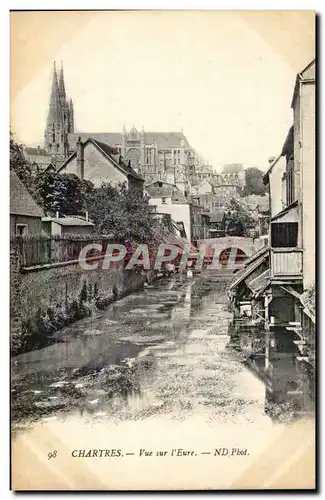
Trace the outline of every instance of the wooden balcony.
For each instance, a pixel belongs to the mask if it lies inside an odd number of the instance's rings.
[[[274,280],[274,279],[301,280],[303,276],[303,257],[302,250],[297,248],[271,248],[271,279]]]

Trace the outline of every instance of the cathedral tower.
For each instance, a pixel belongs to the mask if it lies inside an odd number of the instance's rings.
[[[61,160],[67,157],[69,153],[68,133],[74,132],[74,113],[72,99],[68,100],[66,95],[64,77],[63,65],[61,64],[59,75],[59,78],[57,74],[56,64],[54,63],[53,75],[49,109],[44,136],[44,145],[46,150],[57,159]]]

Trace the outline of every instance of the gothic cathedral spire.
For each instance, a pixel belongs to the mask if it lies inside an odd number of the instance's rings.
[[[55,124],[59,125],[62,121],[62,115],[59,95],[59,91],[57,74],[55,61],[54,63],[54,68],[53,73],[52,86],[50,100],[49,111],[47,120],[47,124]]]
[[[72,100],[68,100],[66,96],[64,77],[63,66],[62,61],[58,78],[55,62],[54,66],[51,92],[49,109],[44,138],[45,147],[48,151],[51,154],[58,159],[63,159],[67,157],[69,153],[68,133],[74,131],[74,114]]]
[[[61,101],[61,102],[65,102],[66,100],[66,96],[64,79],[64,75],[63,64],[61,60],[61,64],[59,76],[59,81],[58,85],[59,89],[59,93]]]

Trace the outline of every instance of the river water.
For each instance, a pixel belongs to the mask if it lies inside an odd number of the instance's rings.
[[[313,439],[313,421],[307,429],[293,428],[286,422],[273,422],[265,411],[265,386],[227,346],[229,339],[227,332],[230,316],[227,297],[228,280],[201,276],[188,279],[179,276],[158,282],[111,305],[107,310],[58,332],[54,343],[46,348],[23,354],[12,359],[12,391],[13,463],[19,472],[14,481],[16,488],[58,489],[180,489],[266,487],[280,474],[295,445],[299,444],[299,453],[308,450]],[[120,459],[73,459],[91,449],[120,449]],[[230,460],[215,455],[215,448],[227,450]],[[48,455],[55,452],[56,459],[48,463]],[[269,461],[269,469],[263,466]]]
[[[209,419],[248,421],[265,418],[264,411],[265,387],[227,348],[228,340],[227,329],[230,316],[226,294],[227,280],[218,281],[200,277],[188,279],[178,277],[158,282],[152,287],[131,295],[110,306],[104,313],[79,322],[57,334],[56,341],[51,346],[15,357],[12,361],[12,381],[13,423],[18,424],[53,417],[63,417],[66,413],[76,410],[83,416],[90,415],[97,417],[116,417],[124,419],[144,418],[157,413],[179,418],[202,413]]]

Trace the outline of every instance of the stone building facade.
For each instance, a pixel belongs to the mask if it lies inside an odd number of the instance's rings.
[[[107,132],[95,133],[91,132],[75,133],[74,109],[72,100],[67,98],[62,64],[58,75],[55,63],[54,66],[52,86],[48,115],[44,135],[44,151],[54,163],[59,166],[76,151],[76,144],[80,136],[83,143],[91,137],[116,149],[116,153],[121,155],[126,162],[130,161],[131,167],[144,178],[147,185],[158,180],[175,184],[184,192],[189,189],[189,181],[191,171],[198,162],[196,153],[190,145],[183,132],[155,132],[142,130],[138,131],[134,125],[128,132],[124,126],[122,132]]]
[[[134,126],[128,132],[124,126],[121,132],[81,132],[75,133],[75,124],[74,109],[72,100],[67,98],[62,62],[58,75],[55,63],[54,68],[49,108],[44,137],[44,151],[55,165],[60,167],[76,150],[76,145],[79,137],[85,143],[90,137],[115,149],[117,155],[121,155],[124,161],[129,162],[131,167],[145,180],[145,184],[150,184],[157,181],[167,182],[175,185],[185,194],[198,194],[197,187],[202,181],[209,181],[214,186],[230,186],[235,186],[236,191],[245,187],[245,172],[242,165],[232,164],[220,173],[214,168],[206,163],[190,144],[183,132],[158,132],[139,130]]]
[[[68,137],[70,149],[75,150],[77,140],[80,136],[82,141],[86,140],[90,137],[103,143],[108,144],[116,150],[117,154],[120,154],[125,161],[129,161],[132,168],[145,179],[146,185],[158,181],[168,182],[174,184],[184,192],[189,190],[189,172],[191,168],[191,161],[194,153],[188,141],[182,132],[148,132],[143,129],[139,131],[134,127],[128,132],[124,127],[121,133],[112,132],[102,133],[71,133]]]

